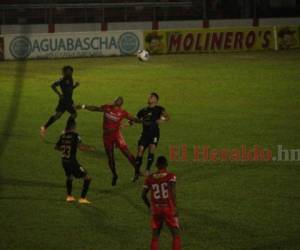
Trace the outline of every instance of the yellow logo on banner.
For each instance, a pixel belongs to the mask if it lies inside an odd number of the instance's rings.
[[[287,26],[283,27],[277,27],[278,49],[284,50],[298,48],[300,47],[299,28],[295,26]]]

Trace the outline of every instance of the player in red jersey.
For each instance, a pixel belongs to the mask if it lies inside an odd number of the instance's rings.
[[[159,250],[159,237],[162,228],[164,221],[170,229],[173,238],[172,249],[175,250],[181,250],[181,241],[179,233],[179,225],[176,204],[176,193],[175,189],[176,181],[176,176],[173,174],[167,171],[167,160],[163,155],[157,158],[156,164],[158,171],[152,174],[147,177],[144,184],[144,188],[142,194],[142,198],[146,205],[151,209],[152,217],[151,221],[152,233],[151,250]],[[147,195],[149,191],[151,191],[151,205]]]
[[[125,110],[121,108],[124,102],[123,97],[117,97],[113,104],[108,104],[100,106],[84,105],[80,105],[76,107],[80,109],[85,109],[90,111],[94,111],[103,112],[103,140],[105,149],[108,159],[108,163],[112,173],[112,185],[115,186],[117,182],[118,176],[116,171],[114,155],[114,150],[115,146],[120,149],[123,154],[129,161],[135,169],[135,158],[129,150],[125,140],[121,132],[121,127],[123,119],[126,119],[132,122],[139,122],[139,120],[131,115]]]

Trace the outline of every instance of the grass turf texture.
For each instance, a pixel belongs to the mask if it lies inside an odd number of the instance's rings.
[[[116,188],[110,186],[111,178],[101,140],[102,114],[79,110],[78,129],[84,142],[97,147],[96,153],[79,153],[79,160],[88,170],[93,179],[88,196],[93,203],[90,207],[65,203],[64,173],[61,167],[59,154],[53,150],[53,145],[64,126],[67,116],[65,115],[49,129],[45,143],[39,141],[39,128],[48,118],[56,106],[57,98],[50,88],[50,84],[59,77],[60,69],[63,65],[70,64],[75,68],[74,78],[82,83],[73,96],[76,103],[95,104],[108,103],[120,94],[125,98],[125,108],[133,113],[146,104],[148,92],[157,91],[161,97],[161,103],[171,115],[171,121],[161,126],[161,141],[156,154],[168,154],[169,144],[205,144],[218,148],[231,148],[256,144],[274,149],[280,144],[287,148],[299,148],[300,134],[300,87],[299,83],[300,51],[283,52],[153,56],[149,62],[141,63],[135,57],[46,60],[19,62],[1,62],[0,67],[0,120],[1,152],[0,249],[134,249],[139,250],[148,249],[150,240],[149,215],[140,198],[141,182],[134,184],[130,182],[133,170],[119,151],[115,153],[120,178]],[[299,163],[260,162],[256,163],[233,162],[197,163],[190,161],[171,163],[169,168],[178,175],[178,203],[182,228],[183,249],[300,249],[300,200]],[[122,130],[134,154],[141,127],[136,126]],[[161,238],[160,249],[171,249],[169,233],[165,228]],[[77,198],[80,192],[81,182],[76,181],[74,193]]]

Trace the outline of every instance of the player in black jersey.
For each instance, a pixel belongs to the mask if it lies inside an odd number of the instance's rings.
[[[144,152],[148,147],[148,155],[147,160],[146,175],[149,175],[151,166],[154,160],[154,152],[158,144],[160,137],[160,133],[159,124],[169,120],[169,116],[163,107],[158,105],[159,98],[158,94],[153,92],[148,98],[148,106],[140,110],[137,114],[138,119],[142,120],[143,125],[143,129],[142,134],[138,142],[138,150],[136,160],[136,164],[137,172],[134,177],[133,182],[137,180],[140,174],[139,170],[142,164],[143,154],[144,156]]]
[[[77,148],[82,151],[92,151],[95,149],[91,147],[82,143],[78,133],[75,132],[76,126],[75,120],[69,119],[66,126],[65,131],[60,137],[56,144],[55,149],[61,151],[62,155],[62,163],[65,173],[67,179],[66,180],[67,197],[66,200],[68,202],[74,202],[75,200],[74,196],[72,196],[72,189],[73,177],[83,179],[83,186],[80,199],[78,201],[79,203],[84,204],[89,204],[90,202],[86,199],[86,195],[88,191],[91,180],[86,171],[78,162],[76,156],[77,152]]]
[[[40,134],[42,138],[44,138],[46,134],[48,127],[61,117],[64,112],[66,111],[70,113],[69,121],[71,119],[75,119],[77,115],[76,109],[75,109],[73,105],[73,101],[72,97],[74,89],[79,86],[78,82],[74,83],[73,80],[73,68],[70,66],[63,66],[62,71],[63,77],[57,81],[53,83],[51,87],[52,87],[53,91],[59,96],[59,102],[56,108],[56,113],[50,117],[46,124],[43,125],[40,129]],[[60,88],[60,91],[57,89]]]

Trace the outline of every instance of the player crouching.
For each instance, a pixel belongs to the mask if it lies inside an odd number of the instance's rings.
[[[150,208],[151,206],[152,218],[151,223],[152,229],[152,233],[151,250],[159,250],[159,237],[162,228],[164,221],[170,229],[173,237],[173,250],[181,250],[181,240],[179,234],[179,225],[176,204],[176,194],[175,190],[176,176],[173,174],[167,171],[167,160],[163,155],[157,158],[156,164],[158,171],[148,176],[145,181],[144,188],[142,194],[142,198],[147,206]],[[151,190],[151,205],[148,199],[147,194]]]
[[[66,202],[74,202],[75,200],[74,196],[72,196],[72,189],[73,177],[83,179],[83,185],[80,199],[78,201],[79,203],[84,204],[88,204],[91,202],[86,199],[86,197],[90,184],[91,180],[86,171],[78,162],[76,157],[77,153],[77,148],[83,151],[92,151],[95,149],[89,146],[82,143],[78,133],[75,132],[76,126],[75,120],[69,119],[67,123],[64,133],[60,137],[56,144],[55,149],[61,151],[62,155],[62,164],[67,178],[66,183],[67,195]]]

